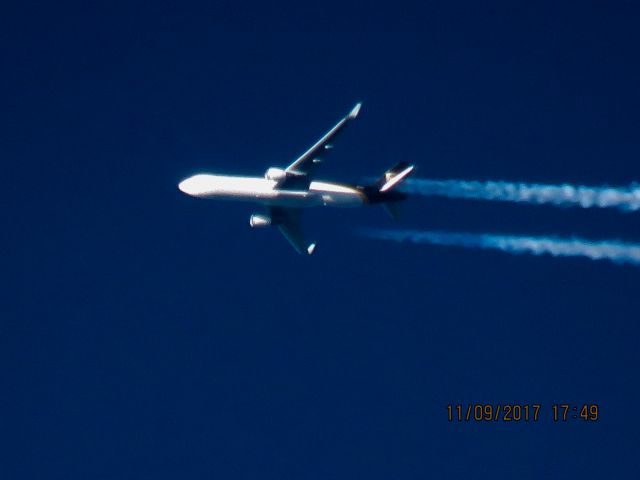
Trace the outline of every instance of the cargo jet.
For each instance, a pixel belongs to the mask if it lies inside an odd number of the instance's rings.
[[[414,166],[403,161],[386,172],[376,184],[364,186],[348,185],[315,180],[316,169],[333,147],[334,140],[349,122],[357,117],[361,107],[359,102],[353,109],[306,152],[286,168],[270,167],[263,177],[249,177],[203,174],[194,175],[179,183],[178,188],[186,194],[194,197],[251,201],[263,204],[268,212],[264,214],[252,214],[249,223],[252,228],[277,226],[298,253],[313,254],[316,243],[306,241],[301,226],[301,215],[304,208],[320,206],[345,207],[355,207],[367,204],[382,204],[393,217],[397,210],[397,202],[406,199],[407,195],[394,189],[413,172]]]

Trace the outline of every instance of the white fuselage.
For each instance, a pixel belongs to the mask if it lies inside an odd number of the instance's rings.
[[[316,181],[311,182],[308,190],[286,190],[278,189],[276,181],[260,177],[250,177],[198,174],[184,180],[178,185],[181,191],[191,196],[202,198],[210,198],[259,202],[267,205],[300,208],[318,206],[354,207],[362,205],[365,199],[362,193],[354,187],[332,183]]]

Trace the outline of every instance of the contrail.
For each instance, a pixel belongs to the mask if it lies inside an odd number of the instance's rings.
[[[361,230],[362,234],[368,237],[399,242],[426,243],[438,245],[457,246],[469,248],[495,249],[514,254],[525,253],[536,255],[549,254],[553,256],[577,256],[586,257],[593,260],[607,260],[620,264],[625,263],[640,265],[640,244],[631,244],[613,240],[607,241],[591,241],[579,238],[565,239],[552,237],[512,236],[488,234],[440,232],[432,231],[398,230]]]
[[[583,208],[599,207],[604,208],[616,208],[628,212],[640,210],[640,184],[634,183],[627,187],[590,187],[586,186],[531,184],[496,181],[437,180],[421,179],[408,179],[403,186],[403,191],[416,194],[457,198],[521,202],[536,204],[551,204],[561,206],[579,206]]]

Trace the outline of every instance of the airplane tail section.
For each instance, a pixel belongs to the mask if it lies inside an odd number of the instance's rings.
[[[407,194],[398,190],[396,187],[409,176],[410,176],[416,167],[406,162],[400,162],[386,172],[375,184],[359,188],[364,195],[368,203],[373,204],[381,204],[392,218],[396,219],[399,215],[399,203],[407,198]]]
[[[401,183],[405,179],[414,171],[414,165],[411,165],[406,162],[400,162],[390,169],[386,171],[384,175],[380,178],[376,184],[379,188],[379,192],[383,193],[391,190]]]
[[[395,201],[397,202],[388,202],[382,203],[382,205],[384,209],[390,217],[394,220],[398,220],[400,217],[401,213],[400,202]]]

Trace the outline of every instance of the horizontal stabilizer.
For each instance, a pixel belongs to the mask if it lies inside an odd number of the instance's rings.
[[[412,173],[415,167],[405,162],[401,162],[385,173],[384,177],[379,181],[379,185],[381,185],[379,191],[382,193],[390,190],[400,183]]]
[[[398,202],[387,202],[382,204],[383,207],[392,219],[397,220],[399,219],[400,215],[400,203]]]

